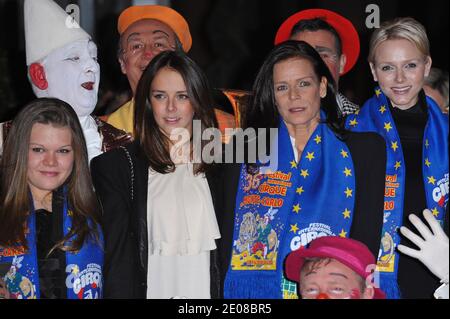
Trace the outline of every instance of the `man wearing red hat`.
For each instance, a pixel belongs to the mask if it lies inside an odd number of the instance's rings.
[[[375,268],[375,258],[366,246],[362,243],[353,239],[331,236],[327,236],[318,238],[312,241],[307,248],[303,247],[290,253],[286,258],[285,265],[286,278],[299,284],[299,290],[300,294],[303,299],[385,299],[385,293],[375,286],[371,279],[373,275],[371,270]]]
[[[331,11],[322,9],[309,9],[298,12],[285,20],[278,30],[275,39],[275,45],[288,40],[293,40],[304,41],[313,46],[320,55],[330,70],[338,86],[340,76],[348,72],[355,64],[359,56],[360,46],[358,33],[351,22],[345,18]],[[344,115],[355,113],[360,107],[350,101],[342,94],[338,92],[337,100],[343,114]]]
[[[192,45],[192,40],[188,24],[184,18],[176,11],[168,7],[156,5],[146,5],[142,6],[131,6],[124,10],[120,15],[118,21],[118,31],[120,35],[118,57],[122,73],[127,76],[133,95],[134,95],[140,78],[144,70],[153,58],[158,54],[167,50],[182,50],[187,53]],[[129,133],[133,133],[134,99],[132,99],[110,115],[107,120],[108,123]],[[215,109],[216,116],[219,123],[219,127],[223,129],[227,127],[231,128],[235,128],[235,121],[234,116],[220,110]]]

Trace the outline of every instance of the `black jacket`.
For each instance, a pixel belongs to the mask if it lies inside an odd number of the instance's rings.
[[[134,142],[126,146],[133,164],[133,172],[131,172],[130,162],[124,150],[119,148],[103,154],[91,160],[91,171],[96,191],[103,207],[102,223],[105,241],[104,298],[146,298],[147,284],[148,246],[147,213],[148,160],[136,142]],[[211,251],[210,273],[211,277],[211,298],[218,298],[222,296],[222,291],[218,264],[219,260],[217,250]],[[219,170],[213,170],[206,174],[215,208],[221,205],[218,201]],[[134,182],[132,184],[132,174]]]

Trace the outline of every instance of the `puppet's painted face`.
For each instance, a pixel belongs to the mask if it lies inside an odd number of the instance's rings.
[[[45,91],[45,96],[58,98],[66,102],[71,105],[79,117],[83,116],[87,116],[92,113],[97,103],[100,77],[100,67],[97,61],[97,47],[93,41],[85,39],[70,43],[63,47],[55,50],[46,57],[43,62],[46,78],[48,83],[48,87]]]

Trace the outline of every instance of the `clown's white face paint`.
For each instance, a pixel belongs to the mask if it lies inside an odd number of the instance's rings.
[[[100,78],[100,67],[97,61],[97,47],[92,40],[84,39],[69,44],[52,52],[42,61],[48,86],[46,90],[40,90],[34,87],[37,97],[52,97],[61,99],[71,105],[79,117],[84,117],[90,115],[93,111],[97,103]]]

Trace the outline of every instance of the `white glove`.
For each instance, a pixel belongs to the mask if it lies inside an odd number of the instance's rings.
[[[425,219],[428,223],[432,231],[414,214],[409,215],[409,219],[411,222],[419,232],[422,238],[414,233],[406,227],[402,226],[399,231],[407,238],[421,249],[417,250],[402,245],[398,245],[398,250],[403,253],[419,260],[435,275],[440,279],[448,281],[449,267],[449,239],[443,230],[439,223],[428,209],[424,209],[423,214]]]
[[[79,118],[83,131],[84,136],[86,141],[86,145],[88,153],[89,162],[95,157],[103,153],[101,149],[102,145],[102,141],[99,133],[97,125],[95,121],[91,116],[86,116],[88,117],[83,117]]]

